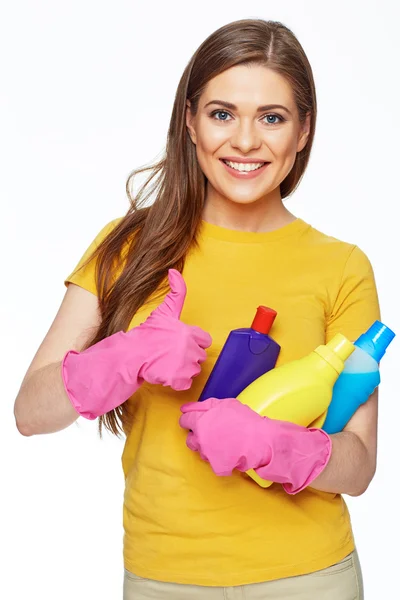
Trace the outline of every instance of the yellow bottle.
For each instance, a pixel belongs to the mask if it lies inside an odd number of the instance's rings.
[[[287,421],[304,426],[322,427],[332,396],[333,387],[344,366],[344,362],[354,351],[355,347],[348,339],[341,334],[337,334],[328,344],[319,346],[307,356],[278,367],[266,373],[254,381],[237,396],[238,400],[247,405],[261,415],[274,419]],[[252,468],[246,473],[262,487],[268,487],[273,483],[260,478]]]

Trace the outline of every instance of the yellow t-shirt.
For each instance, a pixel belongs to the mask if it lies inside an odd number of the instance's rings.
[[[198,398],[230,330],[250,326],[257,307],[262,304],[274,308],[278,314],[270,334],[282,346],[277,366],[304,356],[340,332],[353,341],[380,316],[373,271],[366,255],[357,247],[321,233],[302,220],[298,219],[276,231],[257,233],[229,230],[203,221],[199,247],[190,250],[183,273],[187,286],[187,295],[181,318],[186,323],[200,326],[211,334],[213,342],[201,372],[188,391],[176,392],[169,388],[145,384],[129,399],[134,413],[134,425],[126,440],[122,460],[126,483],[124,498],[124,567],[142,577],[171,582],[213,586],[242,585],[313,572],[338,562],[355,548],[348,510],[342,495],[317,491],[310,487],[294,496],[287,495],[278,483],[265,490],[238,471],[229,477],[216,477],[208,463],[186,447],[187,431],[179,427],[180,405]],[[67,279],[95,293],[93,263]],[[131,321],[130,328],[142,322],[160,300],[141,308]],[[93,243],[97,244],[113,226],[115,220],[102,230]]]

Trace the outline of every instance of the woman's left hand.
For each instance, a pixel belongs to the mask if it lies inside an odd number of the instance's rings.
[[[285,491],[290,494],[296,494],[309,485],[323,470],[330,459],[332,448],[331,437],[319,428],[309,428],[292,423],[261,416],[249,407],[234,398],[222,399],[211,398],[203,402],[195,402],[183,405],[181,409],[180,425],[184,428],[192,430],[188,435],[186,444],[189,448],[198,452],[203,460],[207,460],[217,475],[231,475],[233,470],[246,471],[253,468],[261,478],[282,484]]]
[[[210,398],[202,402],[194,402],[186,404],[181,407],[182,415],[179,422],[181,427],[192,430],[188,434],[186,443],[191,450],[198,451],[202,459],[208,461],[216,474],[222,476],[231,475],[233,470],[246,471],[267,464],[270,459],[270,449],[266,436],[266,418],[262,417],[248,406],[233,398],[222,399]]]

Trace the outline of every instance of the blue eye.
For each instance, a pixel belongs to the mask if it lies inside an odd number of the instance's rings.
[[[217,115],[225,115],[229,117],[231,116],[227,111],[223,110],[216,110],[211,113],[209,116],[215,120],[222,122],[225,122],[229,119],[225,118],[216,118]],[[262,119],[269,118],[278,119],[278,121],[274,121],[272,122],[270,121],[265,124],[270,125],[275,125],[277,124],[285,121],[285,119],[279,115],[273,113],[269,113],[263,116]]]
[[[211,113],[212,118],[213,117],[215,117],[215,115],[219,114],[228,115],[229,117],[229,113],[225,112],[227,111],[218,110]],[[224,121],[227,119],[217,119],[215,120],[220,120]]]
[[[274,114],[268,114],[267,116],[266,114],[264,118],[272,117],[273,118],[279,119],[279,122],[282,122],[283,120],[283,118],[278,115]],[[273,122],[273,123],[270,122],[271,125],[277,124],[277,122]]]

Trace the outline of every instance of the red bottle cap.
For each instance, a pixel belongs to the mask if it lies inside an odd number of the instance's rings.
[[[257,308],[257,312],[252,323],[251,328],[260,333],[268,334],[271,328],[277,314],[275,310],[265,306],[260,306]]]

